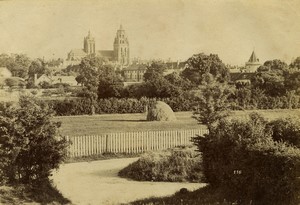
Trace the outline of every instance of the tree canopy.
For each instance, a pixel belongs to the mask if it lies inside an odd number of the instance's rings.
[[[219,58],[218,55],[214,54],[207,55],[203,53],[199,53],[201,54],[196,54],[187,60],[186,68],[185,69],[182,73],[182,77],[183,76],[188,79],[193,83],[199,85],[203,80],[203,75],[209,73],[215,77],[219,82],[224,82],[228,80],[229,76],[229,70],[225,65]]]

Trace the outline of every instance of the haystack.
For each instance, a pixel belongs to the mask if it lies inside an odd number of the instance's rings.
[[[173,111],[170,107],[170,106],[165,103],[161,101],[156,101],[148,110],[147,117],[147,121],[175,121],[176,119],[176,117]]]

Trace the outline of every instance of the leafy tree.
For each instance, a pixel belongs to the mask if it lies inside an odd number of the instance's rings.
[[[267,71],[261,71],[256,74],[251,80],[251,82],[253,86],[254,89],[257,88],[265,91],[265,94],[273,97],[285,95],[286,89],[284,85],[284,77],[281,72],[274,71],[270,70]]]
[[[204,53],[199,53],[201,54],[196,54],[187,60],[187,65],[184,71],[182,72],[182,76],[188,79],[193,83],[199,85],[203,80],[203,75],[209,73],[215,77],[219,82],[224,82],[228,80],[229,76],[229,70],[216,54],[205,55]]]
[[[250,106],[252,103],[252,93],[250,88],[246,87],[242,87],[240,88],[235,90],[234,95],[236,101],[238,105],[239,106],[244,109],[251,108]]]
[[[169,74],[165,76],[165,78],[168,82],[177,87],[185,91],[186,91],[192,88],[191,82],[187,79],[185,79],[177,73],[175,72],[170,74]]]
[[[166,69],[162,63],[158,62],[152,62],[152,64],[151,65],[147,67],[147,69],[144,75],[144,78],[145,82],[152,81],[156,79],[158,77],[164,76],[163,75],[163,74]]]
[[[11,72],[13,76],[17,77],[26,78],[27,76],[28,70],[31,63],[31,60],[26,55],[22,54],[15,54],[9,55],[5,54],[1,54],[0,57],[0,67],[7,67]]]
[[[298,57],[291,63],[289,67],[292,68],[300,70],[300,56]]]
[[[194,117],[201,123],[207,125],[209,130],[212,129],[213,125],[221,119],[229,115],[228,111],[231,105],[231,104],[228,100],[230,95],[233,93],[233,89],[226,83],[220,83],[210,74],[203,75],[204,79],[203,84],[200,88],[200,93],[198,97],[197,105],[195,106]]]
[[[285,89],[288,91],[293,91],[297,94],[299,95],[300,93],[300,70],[298,71],[291,71],[285,76],[284,83]]]
[[[99,72],[98,93],[98,98],[120,97],[122,97],[123,93],[123,88],[124,86],[123,81],[120,76],[119,76],[116,74],[111,66],[101,66],[98,71]]]
[[[181,88],[170,83],[163,75],[165,68],[163,64],[159,63],[152,63],[147,69],[144,75],[144,79],[145,81],[142,86],[144,94],[143,96],[150,97],[159,97],[161,98],[174,96],[173,97],[179,96],[182,92]]]
[[[32,183],[43,180],[47,180],[50,175],[52,169],[58,168],[59,164],[64,160],[67,154],[67,142],[58,132],[58,128],[60,127],[60,123],[52,121],[53,112],[46,104],[40,103],[34,98],[26,96],[20,97],[19,106],[10,106],[5,109],[1,109],[0,126],[0,148],[1,146],[0,153],[0,165],[3,171],[0,176],[3,179],[7,179],[11,182]]]
[[[287,71],[288,67],[288,65],[284,62],[280,60],[276,59],[274,60],[270,60],[265,62],[263,66],[269,70],[269,71],[273,71],[282,72]],[[260,68],[258,68],[259,73],[260,72]]]
[[[88,97],[91,101],[95,101],[97,98],[117,97],[121,97],[123,90],[123,82],[120,76],[115,73],[113,67],[109,65],[106,65],[105,59],[97,57],[88,56],[82,60],[79,66],[80,67],[79,71],[80,75],[76,77],[77,82],[85,86],[84,92],[85,92],[84,96]]]
[[[46,67],[46,63],[41,59],[37,59],[33,61],[32,62],[29,67],[28,74],[30,78],[33,78],[36,73],[39,77],[40,76],[44,74],[50,74],[50,70]]]

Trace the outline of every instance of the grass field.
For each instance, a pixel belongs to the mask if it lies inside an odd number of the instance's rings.
[[[57,117],[54,119],[62,122],[62,126],[60,130],[63,135],[75,136],[76,135],[95,135],[103,133],[122,132],[142,131],[153,130],[163,130],[186,129],[195,129],[201,127],[196,120],[191,117],[192,116],[190,112],[179,112],[181,113],[176,113],[177,121],[169,122],[149,122],[145,120],[146,118],[145,114],[111,114],[87,116],[71,116]]]
[[[170,122],[149,122],[145,120],[146,118],[146,114],[108,114],[88,116],[87,115],[75,116],[71,116],[55,117],[56,121],[62,121],[62,126],[60,129],[61,134],[66,135],[72,136],[89,135],[95,135],[103,133],[122,132],[140,131],[155,130],[163,130],[186,129],[197,129],[205,126],[199,125],[196,120],[192,118],[192,112],[179,112],[175,113],[178,121]],[[284,117],[300,117],[300,109],[293,110],[262,110],[256,111],[261,114],[266,118],[270,120],[279,118]],[[254,111],[235,111],[230,114],[234,118],[239,118],[241,119],[246,118],[247,114]]]

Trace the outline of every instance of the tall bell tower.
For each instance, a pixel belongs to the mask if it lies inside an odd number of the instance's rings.
[[[88,33],[88,37],[87,35],[84,39],[84,49],[85,53],[89,54],[87,55],[94,54],[95,54],[95,40],[91,35],[90,30]]]
[[[117,33],[114,42],[114,60],[120,64],[121,65],[129,65],[130,62],[129,41],[121,24],[120,27],[117,31]]]

